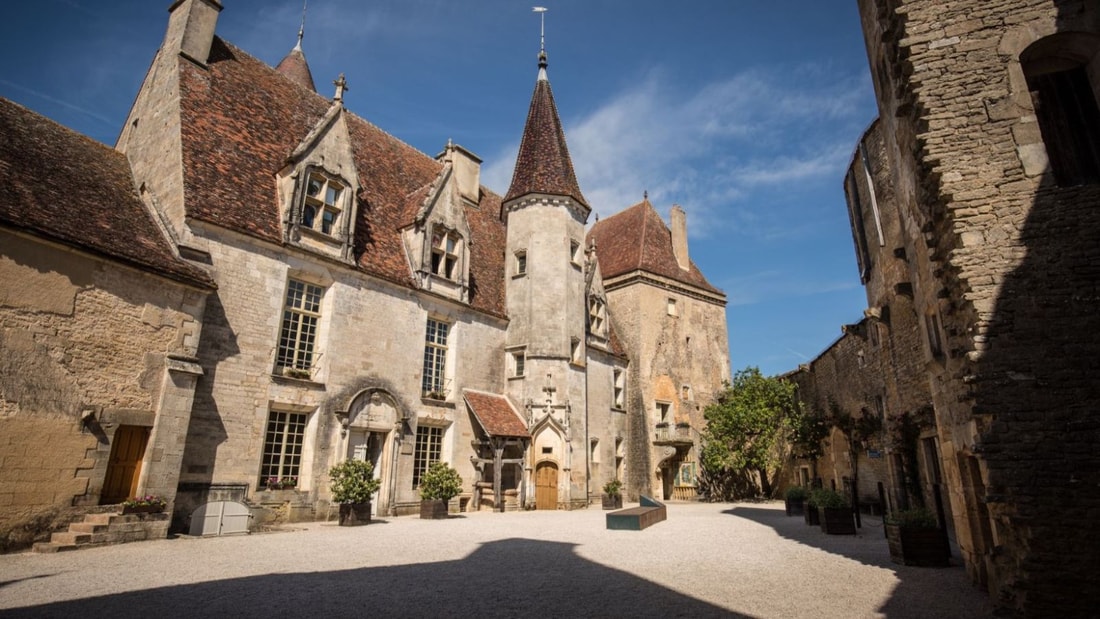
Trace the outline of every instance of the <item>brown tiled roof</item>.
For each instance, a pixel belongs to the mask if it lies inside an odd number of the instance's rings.
[[[612,216],[595,223],[588,234],[588,244],[595,242],[601,273],[605,280],[639,270],[654,274],[716,294],[724,294],[710,284],[692,261],[688,270],[680,269],[673,251],[670,230],[648,200],[643,201]]]
[[[282,74],[295,83],[311,91],[316,91],[312,75],[305,57],[300,48],[295,47],[283,59],[276,67],[276,71]]]
[[[464,399],[477,420],[488,435],[493,436],[530,438],[525,424],[507,398],[503,396],[470,390],[463,390]]]
[[[168,241],[137,194],[126,156],[5,99],[0,98],[0,221],[5,225],[113,259],[193,285],[213,289],[214,283],[204,271],[176,257]]]
[[[275,174],[285,166],[287,158],[330,108],[332,102],[304,88],[288,88],[285,80],[276,70],[216,37],[206,70],[186,61],[180,61],[182,132],[186,215],[274,243],[283,243]],[[354,250],[361,271],[406,287],[415,287],[405,254],[400,229],[411,221],[409,196],[433,182],[443,165],[350,112],[345,114],[361,187]],[[483,188],[481,205],[467,208],[466,216],[471,228],[471,307],[504,317],[504,224],[499,220],[500,198]]]
[[[549,82],[540,75],[533,94],[511,184],[504,202],[532,193],[569,196],[583,205],[588,206],[576,178]],[[540,67],[545,68],[544,62],[540,62]]]

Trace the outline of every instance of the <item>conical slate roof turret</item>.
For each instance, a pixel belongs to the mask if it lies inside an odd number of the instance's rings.
[[[304,35],[305,16],[303,11],[303,22],[298,34],[297,44],[280,62],[276,67],[277,71],[295,83],[316,93],[315,85],[302,48],[302,42]]]
[[[547,58],[544,50],[539,56],[539,73],[531,102],[511,184],[504,202],[532,193],[568,196],[584,206],[588,206],[577,181],[547,75]]]

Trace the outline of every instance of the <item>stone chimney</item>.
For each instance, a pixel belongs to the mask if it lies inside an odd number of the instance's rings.
[[[204,67],[208,61],[218,16],[223,7],[219,0],[176,0],[169,8],[170,15],[164,48],[169,53],[178,53]]]
[[[673,205],[670,212],[671,232],[671,238],[673,250],[676,260],[680,269],[687,270],[690,268],[690,262],[688,249],[686,215],[685,211],[678,205]]]
[[[444,162],[448,161],[452,162],[455,177],[461,197],[477,205],[480,199],[480,165],[482,161],[478,156],[461,146],[453,143],[449,140],[444,152],[437,156],[437,160]]]

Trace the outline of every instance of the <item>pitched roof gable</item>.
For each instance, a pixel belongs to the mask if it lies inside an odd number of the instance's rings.
[[[595,242],[602,276],[606,280],[638,270],[660,276],[716,294],[724,294],[708,282],[692,260],[688,270],[679,268],[672,246],[671,231],[648,200],[643,201],[612,216],[595,223],[588,234],[588,244]]]
[[[504,396],[465,389],[462,394],[468,406],[482,427],[489,436],[496,436],[529,438],[530,436],[525,424],[509,400]]]
[[[540,77],[537,81],[530,105],[511,184],[504,202],[532,193],[569,196],[584,206],[588,206],[576,178],[549,82],[540,70]],[[546,68],[543,60],[539,67]]]
[[[288,157],[329,111],[332,102],[303,88],[289,88],[276,70],[216,36],[206,70],[181,60],[181,111],[185,204],[188,216],[274,243],[282,244],[282,213],[274,175],[286,165]],[[344,111],[360,185],[354,249],[359,270],[402,286],[415,287],[404,251],[400,230],[416,216],[410,211],[409,196],[429,185],[439,174],[443,164],[390,135],[360,117]],[[472,232],[471,307],[504,317],[504,225],[499,218],[499,197],[484,189],[481,205],[465,208]]]
[[[77,133],[8,100],[0,98],[0,207],[0,223],[190,284],[213,289],[215,284],[205,271],[178,258],[167,239],[138,195],[127,159],[122,153]]]

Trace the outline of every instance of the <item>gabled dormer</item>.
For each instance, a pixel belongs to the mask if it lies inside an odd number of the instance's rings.
[[[587,321],[587,333],[590,343],[605,348],[607,347],[610,332],[607,297],[597,259],[594,245],[590,245],[584,252],[585,266],[585,290]]]
[[[416,214],[413,223],[403,230],[403,239],[411,270],[420,288],[463,302],[469,302],[470,274],[470,229],[465,213],[467,207],[476,207],[480,196],[479,173],[481,159],[461,147],[448,142],[446,148],[437,158],[443,165],[439,174],[430,185],[413,194],[411,199],[416,201]]]
[[[285,167],[277,175],[277,179],[285,242],[321,254],[350,263],[354,261],[353,244],[360,186],[341,99],[342,83],[340,79],[336,98],[329,110],[287,158]]]

